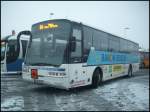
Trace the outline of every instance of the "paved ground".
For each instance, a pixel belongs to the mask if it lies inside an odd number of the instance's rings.
[[[16,75],[11,76],[9,75],[1,76],[1,110],[25,110],[23,111],[32,110],[48,110],[53,111],[58,110],[56,111],[63,110],[68,110],[83,111],[81,110],[88,111],[92,110],[111,111],[122,110],[149,111],[149,70],[147,69],[143,69],[138,72],[134,74],[134,76],[130,78],[126,77],[123,77],[113,80],[102,83],[104,84],[96,89],[90,89],[89,87],[85,87],[74,89],[69,91],[58,89],[53,88],[43,85],[35,85],[31,83],[23,81],[21,77]]]

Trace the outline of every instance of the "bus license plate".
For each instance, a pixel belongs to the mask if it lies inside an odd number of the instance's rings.
[[[43,80],[40,80],[34,79],[34,83],[43,83]]]

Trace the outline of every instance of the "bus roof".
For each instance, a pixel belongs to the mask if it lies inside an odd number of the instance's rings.
[[[12,39],[12,40],[16,39],[16,36],[12,35],[7,35],[9,36],[6,36],[0,40],[5,41]]]
[[[138,45],[139,45],[139,44],[135,42],[128,39],[123,38],[115,34],[111,33],[108,33],[110,32],[103,30],[105,29],[94,27],[91,25],[86,24],[81,22],[73,21],[71,22],[74,22],[79,23],[84,25],[85,26],[89,27],[96,30],[104,32],[108,34],[116,37],[119,38],[129,41]]]
[[[39,24],[45,23],[51,21],[64,21],[73,22],[67,19],[50,19],[52,20],[47,20],[39,22],[36,23],[31,26],[33,26]]]
[[[121,37],[116,35],[117,34],[113,34],[108,32],[104,30],[100,30],[103,28],[100,29],[100,28],[93,27],[92,25],[88,25],[81,22],[77,22],[76,20],[62,19],[53,19],[49,20],[48,20],[36,23],[31,26],[33,26],[37,24],[38,24],[50,21],[53,20],[51,21],[55,20],[58,21],[62,20],[60,21],[65,21],[72,22],[84,25],[85,26],[89,27],[96,30],[104,32],[108,34],[116,37],[119,38],[129,41],[138,45],[139,45],[139,44],[135,42]]]
[[[1,41],[5,41],[12,40],[17,40],[17,36],[15,35],[7,35],[9,36],[5,36],[5,37],[1,39]],[[19,39],[23,40],[29,40],[29,37],[25,36],[24,36]]]

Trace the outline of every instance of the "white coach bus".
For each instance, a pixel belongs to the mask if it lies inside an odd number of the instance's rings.
[[[32,29],[30,33],[30,31],[24,31],[21,33],[26,35],[29,33],[30,37],[31,37],[24,63],[23,64],[23,72],[22,76],[24,80],[31,81],[37,83],[42,83],[47,84],[54,87],[67,89],[82,86],[91,85],[91,87],[96,88],[104,81],[107,80],[125,75],[132,76],[132,73],[139,70],[139,52],[138,54],[139,45],[136,43],[129,40],[124,39],[101,30],[96,29],[87,25],[69,20],[63,19],[56,19],[54,20],[50,20],[37,23],[32,25]]]

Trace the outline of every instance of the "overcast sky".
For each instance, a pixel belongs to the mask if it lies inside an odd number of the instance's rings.
[[[43,21],[50,19],[50,13],[52,12],[55,14],[51,17],[54,19],[60,19],[65,18],[78,21],[92,26],[106,31],[108,32],[136,42],[142,47],[147,49],[148,47],[149,49],[149,2],[147,1],[92,1],[49,1],[51,2],[45,1],[27,1],[29,2],[23,1],[11,1],[13,2],[8,1],[4,1],[2,2],[1,3],[1,35],[2,37],[10,34],[13,29],[18,33],[23,30],[31,30],[31,25],[38,22]],[[127,26],[129,30],[124,31]]]

